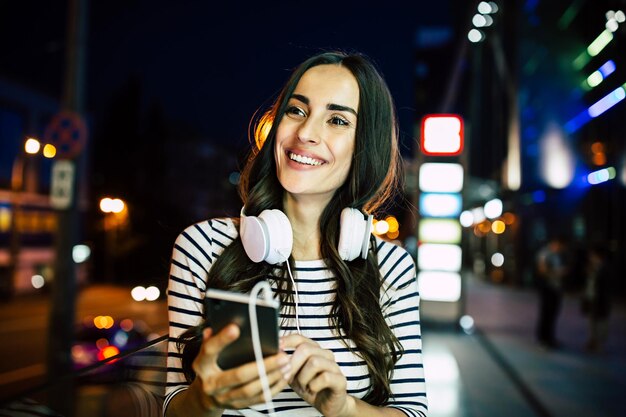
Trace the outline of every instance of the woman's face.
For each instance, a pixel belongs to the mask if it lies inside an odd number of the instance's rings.
[[[309,196],[320,197],[329,201],[333,194],[345,181],[349,172],[354,151],[359,97],[359,88],[356,80],[347,68],[335,65],[320,65],[307,70],[301,78],[288,102],[286,111],[277,128],[275,147],[275,156],[277,168],[277,176],[284,189],[293,197]]]

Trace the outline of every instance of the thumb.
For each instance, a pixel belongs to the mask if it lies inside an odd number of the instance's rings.
[[[204,374],[214,367],[217,367],[217,357],[223,349],[238,338],[240,334],[239,326],[233,324],[229,324],[218,333],[214,334],[211,328],[204,329],[203,334],[203,340],[198,353],[192,365],[193,370],[197,374]]]

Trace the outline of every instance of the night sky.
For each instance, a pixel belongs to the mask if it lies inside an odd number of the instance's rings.
[[[416,117],[414,104],[415,34],[419,25],[439,25],[451,23],[447,2],[429,2],[426,10],[416,2],[401,2],[402,6],[388,7],[377,1],[358,1],[299,3],[280,1],[273,2],[157,1],[88,1],[90,7],[86,93],[89,112],[96,120],[118,90],[133,76],[141,82],[142,105],[160,104],[169,118],[189,124],[208,140],[233,145],[246,145],[248,123],[257,108],[269,104],[294,66],[307,57],[323,50],[340,49],[365,53],[374,60],[387,80],[397,105],[405,151],[412,147],[413,121]],[[6,60],[0,73],[56,97],[60,96],[64,47],[65,2],[1,2],[2,50]]]

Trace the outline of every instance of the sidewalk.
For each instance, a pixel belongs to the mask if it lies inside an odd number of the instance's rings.
[[[624,415],[621,401],[626,390],[626,306],[614,304],[610,320],[609,338],[603,353],[589,354],[583,350],[587,331],[585,318],[580,314],[578,298],[566,295],[558,324],[557,337],[563,345],[560,350],[546,351],[535,343],[534,330],[537,314],[537,294],[529,289],[517,289],[487,283],[471,277],[467,284],[467,313],[475,319],[478,335],[487,351],[492,348],[491,356],[501,361],[501,367],[520,383],[518,387],[527,390],[528,398],[539,401],[534,414],[558,417],[596,416],[609,417]],[[481,368],[474,368],[474,372],[482,372]],[[509,415],[503,411],[501,415]]]

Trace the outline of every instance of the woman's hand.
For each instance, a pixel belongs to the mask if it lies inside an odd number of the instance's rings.
[[[286,350],[294,349],[291,360],[292,377],[288,383],[300,397],[313,406],[326,417],[336,417],[349,415],[354,407],[354,398],[347,394],[347,381],[336,362],[333,353],[329,350],[323,349],[314,341],[298,334],[293,334],[281,338],[281,347]]]
[[[264,402],[263,392],[256,363],[252,362],[227,370],[222,370],[217,363],[217,358],[220,352],[239,337],[240,333],[239,327],[233,324],[224,328],[214,336],[210,328],[205,329],[203,333],[203,341],[198,354],[192,365],[197,377],[189,388],[194,390],[199,401],[201,408],[207,412],[219,410],[219,416],[222,409],[240,409]],[[290,376],[290,366],[289,357],[283,352],[263,359],[272,396],[283,390],[287,385],[287,381]]]

